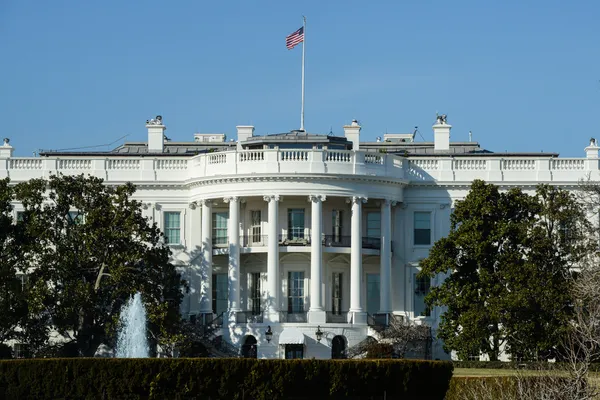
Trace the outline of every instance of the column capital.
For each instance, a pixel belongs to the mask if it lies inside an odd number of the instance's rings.
[[[198,205],[197,202],[193,201],[195,202],[191,202],[189,203],[189,207],[191,210],[195,210],[196,209]]]
[[[141,205],[142,209],[147,210],[152,207],[152,203],[141,203]]]
[[[226,203],[234,202],[238,202],[240,199],[240,197],[236,196],[230,196],[228,197],[224,197],[223,200]]]
[[[202,199],[195,202],[198,206],[205,206],[209,207],[213,205],[215,205],[214,204],[213,200],[209,199]]]
[[[366,197],[354,196],[346,199],[346,203],[359,204],[359,203],[366,204],[368,200],[368,198]]]
[[[311,202],[322,202],[326,200],[326,195],[309,195],[308,197],[308,201]]]
[[[263,200],[267,202],[274,201],[276,202],[284,200],[282,199],[284,198],[279,195],[265,195],[264,197],[263,195]]]
[[[398,201],[390,199],[382,199],[381,202],[382,205],[394,207],[398,204]]]

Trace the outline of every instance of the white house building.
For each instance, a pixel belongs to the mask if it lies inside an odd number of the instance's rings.
[[[427,309],[422,298],[436,281],[416,279],[420,263],[434,242],[448,233],[453,202],[466,196],[473,179],[479,178],[504,187],[519,186],[531,191],[540,181],[572,188],[584,177],[600,178],[598,150],[594,139],[585,150],[585,158],[561,158],[551,153],[493,153],[472,142],[450,142],[451,127],[441,115],[433,126],[435,142],[414,142],[414,134],[387,134],[376,142],[360,142],[361,128],[356,120],[344,127],[344,137],[306,133],[302,131],[258,136],[253,126],[237,126],[237,141],[227,141],[224,134],[195,134],[192,142],[167,141],[161,116],[147,122],[148,142],[128,143],[108,152],[41,152],[38,157],[14,157],[8,138],[0,148],[0,178],[9,177],[15,183],[56,173],[71,174],[91,174],[113,184],[132,182],[138,187],[136,198],[142,202],[145,215],[163,229],[175,261],[192,288],[182,304],[183,315],[214,327],[214,335],[245,355],[263,358],[338,358],[348,349],[377,334],[377,326],[399,317],[430,325],[435,331],[441,312]],[[428,357],[443,359],[450,358],[435,340]]]

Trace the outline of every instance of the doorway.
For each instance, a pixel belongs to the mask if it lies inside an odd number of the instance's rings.
[[[241,350],[243,359],[244,358],[251,358],[256,359],[257,357],[257,339],[252,335],[248,335],[245,339],[244,343]]]
[[[331,353],[332,351],[331,358],[334,359],[345,359],[346,357],[346,344],[344,336],[338,335],[332,339],[332,348]]]

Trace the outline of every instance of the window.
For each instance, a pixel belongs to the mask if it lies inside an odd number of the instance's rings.
[[[380,212],[367,212],[367,238],[381,238],[381,216]]]
[[[335,271],[332,275],[332,314],[336,315],[340,315],[342,311],[342,280],[343,274]]]
[[[26,344],[16,343],[13,348],[13,352],[14,358],[18,358],[20,359],[24,358],[28,358],[29,354],[28,353],[28,347]]]
[[[80,211],[71,211],[68,213],[69,221],[72,223],[76,225],[79,225],[84,223],[84,214],[79,212]]]
[[[288,344],[286,345],[285,346],[285,359],[303,359],[303,352],[304,346],[301,344]]]
[[[167,244],[180,244],[180,212],[164,212],[164,228],[165,240]]]
[[[25,212],[23,211],[17,211],[16,216],[16,221],[19,222],[23,222],[24,220]]]
[[[259,243],[262,241],[261,218],[261,210],[252,210],[251,213],[251,239],[252,243]]]
[[[213,219],[212,223],[213,235],[213,245],[224,245],[228,243],[228,235],[227,237],[228,229],[228,212],[216,212],[212,214]]]
[[[259,272],[248,273],[249,302],[249,309],[252,313],[252,315],[261,315],[261,287],[260,283],[261,277]]]
[[[430,316],[430,309],[426,305],[424,300],[425,296],[429,293],[431,281],[429,277],[419,277],[416,273],[414,276],[414,313],[415,317],[422,316]]]
[[[431,212],[414,212],[414,245],[431,245]]]
[[[20,281],[21,285],[21,290],[24,291],[29,280],[28,276],[27,274],[17,273],[16,276],[16,278]]]
[[[300,239],[304,239],[305,221],[304,213],[305,209],[288,209],[288,240]]]
[[[304,272],[300,271],[289,271],[288,274],[288,313],[294,314],[297,313],[304,313]]]
[[[333,210],[332,213],[332,236],[333,242],[339,243],[341,241],[342,231],[342,210]]]
[[[214,314],[219,315],[227,310],[228,306],[228,279],[227,274],[213,274],[212,279],[212,309]]]

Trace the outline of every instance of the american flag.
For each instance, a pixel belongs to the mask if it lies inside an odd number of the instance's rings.
[[[304,27],[301,27],[296,31],[286,37],[286,46],[288,49],[292,49],[294,47],[298,44],[304,41]]]

